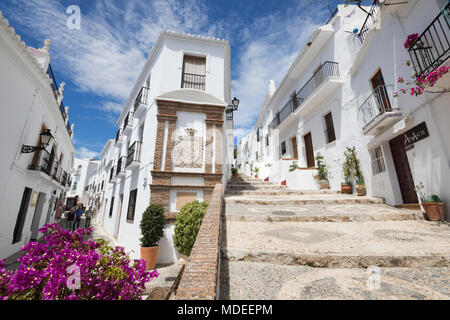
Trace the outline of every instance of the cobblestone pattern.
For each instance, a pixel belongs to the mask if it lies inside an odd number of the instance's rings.
[[[222,184],[217,184],[212,195],[207,211],[204,217],[190,256],[176,293],[175,300],[215,300],[216,296],[218,276],[220,231],[222,204]]]

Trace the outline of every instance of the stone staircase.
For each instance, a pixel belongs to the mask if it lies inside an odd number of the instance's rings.
[[[431,298],[446,299],[450,297],[450,230],[449,224],[425,221],[421,212],[416,210],[400,209],[385,205],[383,199],[342,194],[328,190],[313,191],[291,190],[286,187],[243,176],[239,176],[230,180],[224,199],[225,203],[222,243],[221,284],[221,299],[426,299]],[[375,278],[380,280],[376,289],[367,285]]]

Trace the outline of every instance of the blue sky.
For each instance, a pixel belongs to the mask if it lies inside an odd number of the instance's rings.
[[[46,38],[53,40],[50,51],[52,67],[58,82],[65,81],[64,104],[70,106],[69,115],[71,123],[75,123],[74,144],[79,158],[95,157],[102,149],[107,140],[114,137],[117,129],[116,121],[132,87],[160,31],[168,30],[214,36],[229,40],[231,49],[232,94],[241,100],[239,111],[235,116],[235,136],[240,139],[253,124],[265,98],[269,80],[275,80],[277,85],[316,27],[326,21],[330,15],[327,4],[333,9],[344,1],[328,0],[154,0],[1,0],[0,9],[27,45],[38,48],[42,47]],[[66,8],[70,5],[78,5],[81,9],[82,21],[81,30],[69,30],[66,26]]]

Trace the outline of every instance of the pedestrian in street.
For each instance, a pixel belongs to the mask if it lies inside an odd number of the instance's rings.
[[[85,211],[85,228],[89,228],[90,226],[92,211],[91,207],[89,207],[88,210]]]
[[[79,228],[81,220],[81,217],[83,213],[82,205],[79,205],[75,211],[75,224],[74,222],[72,231],[74,231]]]
[[[67,213],[66,222],[66,229],[70,230],[73,229],[74,222],[75,218],[75,207],[74,207]]]

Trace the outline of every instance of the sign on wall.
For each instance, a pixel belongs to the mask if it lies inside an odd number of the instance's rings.
[[[38,200],[39,196],[39,192],[35,191],[33,191],[32,194],[29,207],[36,207]]]
[[[425,121],[417,126],[408,131],[404,133],[405,142],[404,146],[407,147],[419,141],[428,137],[429,137],[429,133]]]

